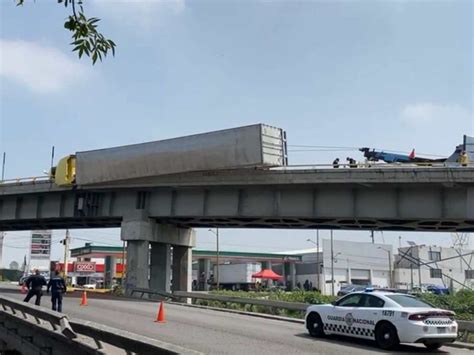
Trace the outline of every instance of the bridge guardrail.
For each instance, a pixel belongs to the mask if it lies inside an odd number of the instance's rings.
[[[178,291],[174,291],[172,295],[176,298],[189,298],[207,300],[223,302],[228,303],[233,303],[254,305],[261,306],[277,308],[295,311],[305,311],[310,304],[303,303],[269,300],[262,299],[244,298],[232,296],[225,296],[208,294],[193,292]]]
[[[134,352],[142,354],[201,354],[200,352],[194,351],[129,332],[87,321],[77,320],[71,320],[64,314],[49,310],[0,295],[0,352],[8,350],[16,350],[25,355],[34,354],[48,354],[53,355],[67,354],[71,355],[94,354],[107,354],[110,348],[121,349],[128,353]]]
[[[29,177],[10,179],[0,180],[0,185],[14,185],[29,184],[44,183],[53,182],[49,176],[38,176],[34,177]]]

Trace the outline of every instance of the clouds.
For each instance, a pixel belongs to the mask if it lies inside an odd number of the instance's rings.
[[[30,90],[39,94],[47,94],[57,92],[87,78],[89,73],[89,69],[75,58],[68,56],[56,48],[29,41],[0,39],[0,77],[4,78],[21,85],[25,86]]]
[[[430,102],[421,102],[407,105],[401,110],[400,117],[402,122],[411,127],[415,127],[428,124],[431,125],[457,125],[460,127],[464,127],[472,131],[474,124],[474,119],[473,112],[457,104],[442,104]]]
[[[119,22],[121,26],[126,25],[144,30],[148,30],[162,23],[164,15],[177,15],[183,12],[186,8],[185,0],[98,0],[94,0],[90,2],[93,8],[92,11],[97,11],[97,15],[105,20],[110,19]]]

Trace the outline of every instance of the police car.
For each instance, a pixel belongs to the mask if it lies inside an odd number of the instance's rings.
[[[411,295],[406,294],[367,290],[362,292],[355,292],[347,295],[330,304],[312,305],[306,310],[305,325],[310,335],[316,337],[332,334],[375,340],[376,344],[383,349],[390,349],[401,343],[422,343],[429,349],[438,349],[442,344],[455,341],[457,336],[458,326],[454,318],[454,312],[435,308]]]

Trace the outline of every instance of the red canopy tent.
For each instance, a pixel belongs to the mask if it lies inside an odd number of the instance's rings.
[[[252,278],[268,279],[275,280],[279,280],[283,279],[283,276],[279,275],[272,270],[270,269],[266,269],[254,274],[252,274]]]

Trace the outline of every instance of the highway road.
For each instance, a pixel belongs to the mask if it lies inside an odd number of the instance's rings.
[[[268,354],[341,354],[348,353],[352,355],[365,354],[403,354],[412,353],[469,354],[470,350],[443,347],[437,352],[428,351],[421,345],[402,345],[395,351],[381,351],[371,342],[339,337],[333,337],[325,339],[316,339],[309,337],[303,325],[287,322],[197,308],[165,303],[166,323],[162,324],[153,322],[157,315],[158,303],[146,301],[98,298],[89,298],[88,306],[84,307],[79,306],[79,299],[68,295],[65,299],[63,312],[73,318],[93,321],[140,334],[208,354],[247,354],[251,353]],[[0,294],[16,298],[22,298],[17,285],[12,293],[11,286],[0,286]],[[45,295],[42,300],[43,306],[50,307],[50,298]]]

